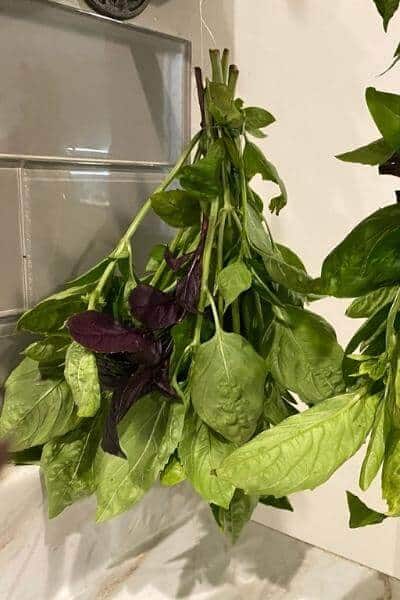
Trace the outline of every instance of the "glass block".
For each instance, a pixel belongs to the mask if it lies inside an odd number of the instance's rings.
[[[187,42],[82,13],[41,0],[1,0],[0,19],[0,71],[2,75],[2,86],[0,110],[0,153],[6,154],[111,160],[122,160],[167,164],[174,162],[187,134],[189,75],[189,46]]]
[[[33,304],[53,292],[67,281],[88,269],[112,250],[136,213],[164,177],[163,173],[117,171],[109,169],[44,169],[26,168],[22,174],[28,256],[30,289],[29,303]],[[150,247],[171,235],[170,229],[151,213],[136,235],[133,246],[136,264],[139,270],[143,269]]]
[[[1,233],[0,238],[0,279],[1,283],[0,290],[0,317],[18,312],[24,307],[23,286],[23,251],[21,246],[19,212],[19,190],[18,183],[19,169],[4,167],[0,170],[0,187],[1,191],[0,214]]]

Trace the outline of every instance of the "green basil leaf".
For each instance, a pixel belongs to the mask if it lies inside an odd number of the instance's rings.
[[[128,510],[143,497],[145,491],[140,485],[134,485],[130,477],[132,469],[127,460],[115,456],[104,452],[99,449],[95,462],[96,493],[97,501],[96,522],[104,522]]]
[[[293,267],[298,270],[302,271],[305,273],[307,272],[306,268],[304,264],[300,258],[293,250],[282,244],[276,244],[276,245],[280,252],[284,261],[289,265]]]
[[[40,302],[33,308],[25,312],[18,321],[18,329],[35,333],[46,333],[55,332],[63,327],[67,319],[74,314],[84,311],[87,307],[87,301],[83,298],[91,288],[87,286],[81,286],[77,287],[71,287],[53,295]]]
[[[397,10],[399,6],[399,0],[373,0],[383,20],[384,30],[387,31],[388,24],[393,16]]]
[[[311,312],[300,308],[286,306],[282,311],[285,321],[276,320],[274,327],[274,338],[268,361],[273,377],[281,386],[299,394],[302,400],[308,403],[317,403],[344,390],[344,384],[342,370],[343,351],[337,341],[335,332],[323,318]]]
[[[201,215],[200,198],[199,194],[182,190],[173,190],[154,194],[151,198],[152,207],[155,213],[165,222],[169,225],[176,228],[187,227],[198,224],[200,220]]]
[[[184,418],[184,407],[167,399],[159,394],[155,393],[141,398],[128,413],[119,426],[119,430],[121,446],[128,456],[127,460],[99,451],[95,464],[96,472],[96,489],[97,503],[96,522],[103,522],[124,512],[137,503],[156,480],[176,448],[181,437]]]
[[[366,99],[369,110],[376,124],[386,143],[395,151],[400,148],[400,95],[379,91],[372,87],[366,89]]]
[[[271,506],[271,507],[292,512],[295,512],[288,498],[287,497],[277,498],[273,496],[262,496],[259,498],[259,502],[267,506]]]
[[[167,463],[170,457],[177,447],[182,435],[185,410],[184,406],[172,401],[159,393],[154,392],[138,400],[129,411],[119,426],[119,430],[121,447],[127,457],[130,468],[129,476],[133,485],[139,487],[146,491],[150,488],[157,479]]]
[[[352,528],[356,528],[382,523],[388,516],[371,509],[367,506],[355,495],[348,491],[346,493],[348,506],[350,514],[349,527]]]
[[[275,182],[279,187],[281,192],[279,196],[272,198],[270,205],[270,210],[278,215],[281,210],[287,203],[287,192],[284,183],[280,177],[276,168],[264,155],[260,149],[254,144],[247,141],[246,144],[243,156],[244,166],[246,177],[249,181],[256,175],[260,174],[263,180]]]
[[[237,334],[218,331],[213,338],[199,347],[194,356],[190,381],[191,397],[194,408],[205,423],[228,440],[240,444],[252,437],[263,409],[264,389],[266,374],[266,367],[265,362],[245,339]]]
[[[174,455],[168,463],[164,469],[160,476],[160,482],[162,486],[171,487],[177,485],[187,479],[186,474],[184,469],[182,465],[178,459]]]
[[[75,428],[79,421],[75,411],[75,407],[70,390],[63,377],[42,379],[37,362],[26,357],[11,374],[5,384],[5,394],[4,403],[0,419],[0,438],[10,438],[12,451],[20,451],[35,446],[44,444],[53,438],[62,435]]]
[[[220,140],[214,141],[207,153],[206,157],[195,163],[185,167],[181,171],[180,182],[182,187],[186,190],[212,197],[217,196],[220,192],[222,187],[221,176],[221,165],[225,154],[223,142]]]
[[[67,352],[64,375],[68,384],[71,389],[74,401],[78,408],[78,417],[90,417],[95,415],[100,408],[101,398],[101,394],[96,359],[93,353],[74,341],[70,346]]]
[[[400,254],[398,250],[398,243],[400,232],[400,205],[396,204],[381,209],[369,216],[356,226],[350,233],[329,255],[323,263],[320,282],[316,285],[323,293],[339,297],[353,297],[362,295],[381,287],[400,280]]]
[[[234,544],[239,537],[245,526],[250,520],[254,510],[258,502],[258,496],[248,496],[240,490],[236,490],[228,509],[213,505],[211,506],[214,517],[223,533],[225,533]]]
[[[148,261],[145,268],[145,273],[152,273],[156,271],[164,259],[166,248],[166,244],[156,244],[151,250],[149,256]]]
[[[287,419],[277,426],[262,433],[227,457],[217,472],[219,476],[249,494],[268,495],[279,497],[289,495],[295,492],[314,488],[323,483],[347,460],[354,455],[363,443],[372,426],[379,397],[368,395],[365,390],[357,390],[346,394],[329,399],[314,407]]]
[[[386,330],[386,324],[390,306],[386,305],[379,309],[369,317],[367,321],[364,322],[351,339],[348,344],[345,351],[345,355],[352,354],[361,344],[364,346],[371,343],[376,337],[378,335]]]
[[[392,429],[388,439],[385,451],[385,455],[382,472],[382,497],[387,501],[389,516],[396,516],[400,515],[400,429]]]
[[[266,110],[262,108],[256,107],[248,107],[244,109],[245,117],[245,126],[246,130],[255,130],[262,129],[266,127],[275,122],[275,117],[271,113]]]
[[[259,255],[263,256],[272,254],[273,248],[271,238],[264,227],[262,217],[262,213],[255,211],[257,210],[250,205],[248,206],[247,223],[247,235],[250,244]]]
[[[109,255],[87,271],[72,280],[67,283],[68,287],[79,287],[97,283],[103,274],[105,270],[110,263],[112,259]]]
[[[369,318],[377,311],[393,301],[396,295],[399,286],[389,286],[381,288],[357,298],[353,301],[346,311],[346,316],[353,318]]]
[[[382,464],[384,459],[386,442],[390,429],[386,412],[385,402],[381,402],[377,409],[374,423],[372,428],[369,442],[365,457],[361,469],[359,483],[361,489],[365,491],[369,487],[376,476]]]
[[[247,128],[246,130],[248,134],[258,139],[263,139],[267,137],[267,136],[262,130],[258,129],[253,129]]]
[[[225,458],[235,449],[234,445],[220,438],[212,431],[193,413],[188,415],[185,421],[183,437],[179,445],[179,453],[187,478],[191,483],[196,491],[207,501],[223,507],[228,508],[235,490],[234,486],[218,478],[215,473],[217,469]]]
[[[182,321],[178,323],[171,329],[171,333],[174,345],[174,347],[170,363],[170,371],[174,372],[187,346],[189,346],[193,339],[195,323],[195,316],[190,315]]]
[[[43,339],[29,345],[24,351],[24,355],[38,362],[48,364],[63,362],[68,348],[71,342],[69,335],[50,335]]]
[[[79,500],[95,492],[95,480],[94,463],[101,437],[103,424],[102,416],[98,414],[97,418],[84,420],[81,426],[61,437],[46,443],[43,449],[41,461],[41,466],[44,476],[48,499],[48,506],[49,518],[54,518],[67,507]]]
[[[247,233],[250,245],[259,255],[263,260],[265,268],[270,278],[275,282],[287,288],[297,292],[305,294],[310,291],[314,283],[305,271],[305,267],[299,258],[291,251],[284,246],[277,244],[273,245],[270,238],[265,229],[262,222],[262,218],[253,207],[249,206],[248,211]]]
[[[393,154],[393,148],[387,144],[383,138],[381,138],[367,145],[361,147],[355,150],[337,155],[336,158],[345,162],[357,163],[371,166],[380,165],[386,162]]]
[[[252,275],[244,263],[240,261],[235,262],[230,264],[221,271],[218,275],[218,288],[222,295],[225,305],[225,309],[237,299],[240,295],[251,287],[252,279]]]

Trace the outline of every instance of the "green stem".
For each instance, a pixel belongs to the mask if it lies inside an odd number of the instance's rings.
[[[211,308],[212,311],[217,335],[220,335],[222,330],[221,326],[217,309],[213,298],[212,295],[208,289],[207,291],[207,295]]]
[[[168,174],[161,184],[157,187],[153,194],[162,192],[166,190],[176,178],[189,157],[193,149],[199,141],[202,132],[198,132],[193,138],[178,160],[173,169]],[[115,252],[118,253],[118,249],[124,246],[131,238],[134,234],[151,207],[151,198],[149,198],[137,214],[118,245]]]
[[[235,97],[236,87],[239,75],[239,71],[236,65],[230,65],[229,70],[228,83],[228,87],[231,93],[232,97]]]
[[[101,294],[105,287],[109,278],[113,272],[119,259],[126,254],[126,248],[132,237],[151,208],[151,198],[149,198],[137,213],[124,235],[114,250],[110,255],[111,261],[105,270],[97,285],[90,295],[88,305],[88,309],[94,309],[101,297]],[[159,193],[165,191],[176,178],[183,166],[184,166],[192,151],[200,139],[202,132],[198,132],[193,138],[178,160],[174,167],[168,174],[162,183],[156,189],[154,193]]]
[[[208,284],[210,269],[210,265],[216,227],[219,208],[219,200],[217,196],[211,203],[207,235],[204,249],[202,265],[202,276],[200,298],[198,308],[198,312],[193,342],[196,346],[200,343],[202,323],[203,323],[203,314],[206,304],[208,289]]]
[[[211,64],[212,72],[212,81],[216,83],[223,83],[223,73],[221,61],[220,52],[218,49],[211,49],[209,52]]]
[[[219,227],[218,238],[217,261],[217,272],[219,273],[223,270],[224,248],[224,239],[225,227],[227,215],[225,209],[222,213]],[[218,311],[221,319],[223,316],[223,306],[224,302],[221,293],[218,293]]]
[[[228,82],[229,61],[229,53],[230,55],[229,49],[225,48],[223,51],[221,62],[222,72],[223,83],[227,84]]]
[[[116,260],[112,260],[108,265],[105,270],[96,287],[91,294],[89,298],[88,306],[88,310],[93,310],[96,306],[101,297],[103,291],[106,285],[109,278],[113,272],[116,266],[117,262]]]

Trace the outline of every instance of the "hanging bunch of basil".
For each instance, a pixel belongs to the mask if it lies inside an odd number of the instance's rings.
[[[211,51],[212,79],[204,83],[200,70],[196,71],[203,126],[169,175],[137,215],[112,253],[89,271],[21,316],[19,328],[39,336],[25,351],[25,357],[6,382],[4,404],[0,419],[0,438],[8,440],[14,462],[40,461],[46,484],[50,517],[56,516],[70,504],[94,492],[97,497],[97,521],[104,521],[132,507],[156,481],[171,486],[187,479],[209,505],[220,527],[236,539],[258,501],[280,508],[292,509],[284,496],[300,486],[283,484],[296,456],[298,474],[320,456],[306,451],[306,464],[300,460],[298,442],[288,435],[298,421],[306,419],[306,436],[331,426],[333,432],[353,414],[357,420],[356,439],[341,448],[341,461],[354,452],[370,427],[379,395],[352,394],[339,396],[328,409],[322,401],[345,390],[342,368],[343,353],[328,322],[303,307],[313,284],[299,258],[289,249],[274,242],[263,217],[263,202],[252,187],[255,176],[274,183],[278,191],[270,202],[270,210],[278,214],[288,200],[282,177],[251,139],[265,137],[263,131],[275,118],[263,108],[247,107],[235,94],[238,70],[228,64],[228,52]],[[144,275],[137,273],[130,240],[150,209],[177,232],[173,240],[152,248]],[[243,460],[265,437],[268,441],[255,461]],[[309,405],[317,405],[303,417],[292,393]],[[369,417],[360,415],[360,403],[366,403]],[[329,471],[339,461],[329,453]],[[312,486],[322,480],[318,466]]]

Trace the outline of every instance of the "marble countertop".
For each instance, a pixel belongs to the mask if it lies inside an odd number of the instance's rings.
[[[97,525],[93,522],[93,500],[84,501],[70,508],[55,520],[48,522],[39,473],[36,467],[8,468],[0,477],[0,571],[1,575],[0,600],[150,600],[185,599],[206,600],[281,600],[400,600],[400,582],[255,523],[250,523],[238,543],[231,547],[217,529],[207,509],[185,484],[173,489],[156,487],[130,512],[105,524]]]

